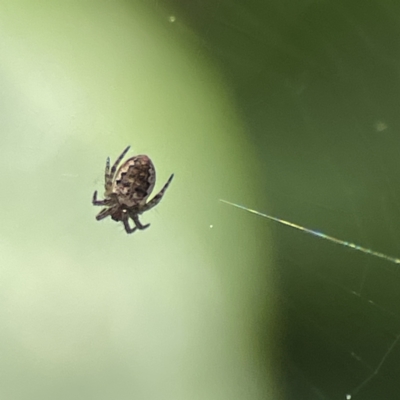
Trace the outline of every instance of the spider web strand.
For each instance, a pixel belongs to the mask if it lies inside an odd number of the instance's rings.
[[[336,244],[344,246],[375,257],[380,258],[385,260],[396,264],[400,264],[400,258],[389,256],[383,253],[379,252],[357,245],[357,244],[338,239],[315,230],[309,229],[300,225],[291,222],[256,211],[241,205],[237,204],[221,199],[219,201],[238,208],[268,219],[301,231],[309,234],[326,240]]]

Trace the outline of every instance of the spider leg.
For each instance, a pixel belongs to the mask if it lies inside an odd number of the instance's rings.
[[[136,226],[139,230],[143,230],[149,227],[150,225],[151,224],[142,225],[140,221],[139,222],[139,218],[138,214],[134,213],[133,213],[130,215],[134,222]]]
[[[164,186],[159,193],[155,196],[154,196],[152,200],[150,201],[143,207],[142,212],[147,211],[156,206],[161,200],[166,191],[174,176],[174,174],[172,174]]]
[[[128,221],[128,218],[124,218],[122,221],[124,225],[125,231],[129,234],[130,234],[136,231],[137,228],[135,227],[136,228],[131,228]]]
[[[108,204],[108,201],[106,200],[97,200],[97,191],[95,191],[93,195],[92,204],[94,205],[103,206]]]
[[[109,192],[111,188],[115,173],[119,164],[123,158],[130,148],[130,146],[128,146],[121,154],[116,160],[110,170],[110,160],[111,159],[107,158],[106,167],[105,186],[106,192]]]
[[[112,181],[110,178],[110,159],[108,156],[106,160],[105,175],[105,186],[106,192],[111,186]]]
[[[110,170],[110,159],[108,156],[106,160],[105,174],[106,178],[109,174]]]
[[[96,220],[99,221],[109,216],[110,215],[114,212],[114,209],[111,207],[107,208],[106,208],[100,211],[100,213],[96,216]]]
[[[111,179],[113,179],[118,166],[123,158],[130,148],[130,146],[128,146],[121,154],[114,163],[111,169],[110,173]]]

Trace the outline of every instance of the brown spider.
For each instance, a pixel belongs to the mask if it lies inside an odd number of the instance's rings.
[[[118,166],[130,147],[129,145],[118,158],[110,169],[110,159],[107,157],[105,172],[105,189],[104,200],[97,200],[97,191],[94,192],[92,203],[97,206],[107,206],[95,218],[99,221],[109,216],[116,221],[122,221],[125,229],[128,234],[132,233],[137,229],[142,230],[148,228],[150,224],[142,225],[138,216],[154,207],[160,202],[174,175],[172,174],[160,192],[150,201],[145,203],[154,188],[156,175],[154,165],[148,156],[144,155],[138,155],[130,158],[121,165],[117,171]],[[129,217],[134,221],[135,227],[131,228],[128,221]]]

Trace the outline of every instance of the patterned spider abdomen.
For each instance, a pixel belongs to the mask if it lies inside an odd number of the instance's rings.
[[[97,191],[93,192],[92,204],[96,206],[105,206],[96,216],[96,220],[100,221],[109,216],[115,221],[122,221],[126,232],[129,234],[134,233],[137,229],[142,230],[149,228],[150,224],[143,225],[139,219],[139,215],[157,206],[163,197],[175,174],[172,174],[161,190],[153,197],[151,201],[146,202],[154,187],[156,175],[154,165],[148,156],[144,155],[140,155],[130,158],[117,169],[126,153],[130,150],[130,145],[119,156],[110,169],[110,159],[107,158],[105,170],[105,191],[103,200],[97,199]],[[129,219],[133,220],[135,227],[132,228],[129,223]]]
[[[113,183],[112,192],[116,194],[120,204],[123,204],[129,207],[144,205],[149,196],[154,188],[156,175],[154,165],[148,156],[144,155],[138,155],[127,160],[118,170]]]

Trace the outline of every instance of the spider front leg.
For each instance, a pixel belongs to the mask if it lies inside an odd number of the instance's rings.
[[[128,146],[121,154],[116,160],[110,170],[110,160],[108,157],[106,162],[105,177],[105,185],[106,193],[108,193],[111,189],[113,180],[118,166],[123,158],[130,148],[130,146]]]
[[[105,175],[105,187],[106,193],[111,189],[112,183],[112,179],[110,175],[110,159],[108,156],[106,160]]]
[[[143,207],[142,212],[147,211],[156,206],[161,200],[172,180],[174,176],[174,174],[172,174],[164,186],[158,194],[150,201]]]
[[[107,200],[97,200],[97,191],[95,191],[93,195],[92,202],[93,205],[101,206],[108,205]]]

